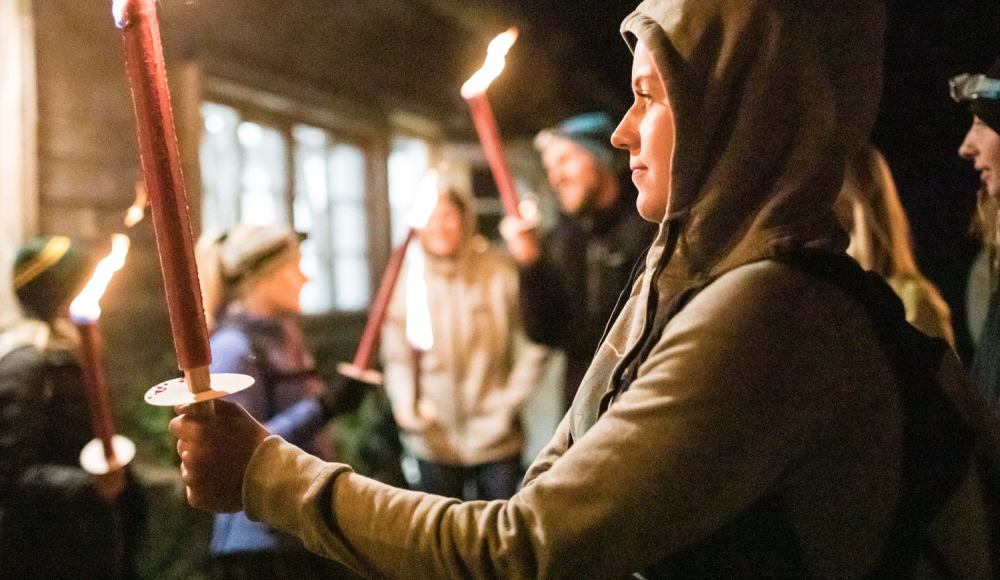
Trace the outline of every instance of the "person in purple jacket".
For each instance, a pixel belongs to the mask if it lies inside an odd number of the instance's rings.
[[[221,235],[209,233],[199,241],[197,255],[211,332],[212,373],[239,373],[255,378],[255,386],[228,397],[291,443],[320,458],[332,459],[332,446],[325,425],[333,416],[355,410],[366,393],[355,385],[340,384],[328,388],[319,377],[296,318],[301,312],[299,294],[307,279],[299,267],[301,235],[285,225],[260,226],[241,224]],[[354,577],[338,565],[304,550],[299,540],[249,519],[242,513],[216,515],[210,547],[210,563],[213,579],[270,578]]]

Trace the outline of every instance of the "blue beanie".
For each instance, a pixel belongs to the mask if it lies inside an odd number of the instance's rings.
[[[615,148],[611,145],[611,137],[617,125],[609,114],[601,112],[594,112],[571,117],[554,127],[543,130],[537,136],[535,140],[535,147],[540,151],[545,149],[554,138],[567,140],[581,147],[592,155],[600,162],[616,172],[624,169],[627,165],[627,155],[622,151]]]

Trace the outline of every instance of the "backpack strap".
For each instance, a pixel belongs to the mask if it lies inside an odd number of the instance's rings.
[[[823,251],[801,249],[778,256],[779,261],[838,288],[863,307],[874,328],[884,355],[888,358],[900,397],[903,419],[900,500],[878,564],[867,576],[868,580],[911,577],[917,562],[922,555],[940,578],[954,578],[949,565],[930,536],[929,527],[958,489],[971,467],[975,444],[973,433],[937,382],[938,370],[949,347],[944,340],[927,337],[907,323],[902,303],[883,279],[874,273],[864,271],[854,260],[846,256]]]

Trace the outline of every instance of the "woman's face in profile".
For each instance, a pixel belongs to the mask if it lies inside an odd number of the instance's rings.
[[[664,81],[648,49],[641,41],[635,46],[632,76],[633,104],[612,136],[612,145],[629,151],[632,180],[638,190],[637,208],[641,216],[648,221],[659,222],[664,218],[670,194],[672,158],[675,140],[675,128],[673,115]]]

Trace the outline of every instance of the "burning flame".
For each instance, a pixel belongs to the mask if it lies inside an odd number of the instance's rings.
[[[128,237],[122,234],[113,234],[112,239],[112,252],[98,264],[94,274],[83,290],[71,304],[70,313],[73,320],[79,323],[90,323],[95,321],[99,318],[101,311],[98,303],[114,273],[123,267],[129,247],[130,241]]]
[[[425,351],[429,350],[433,345],[434,340],[427,299],[427,287],[424,275],[425,267],[425,258],[423,252],[418,248],[413,248],[417,250],[410,254],[410,265],[407,276],[405,300],[407,312],[406,321],[406,332],[407,340],[413,348]]]
[[[145,211],[145,207],[147,203],[147,192],[143,181],[136,183],[136,196],[134,204],[128,210],[124,222],[127,227],[132,227],[144,218]]]
[[[426,224],[438,201],[438,186],[439,174],[437,170],[431,169],[427,173],[422,180],[419,187],[414,204],[407,216],[407,222],[412,229],[422,229]]]
[[[128,0],[112,0],[112,12],[117,26],[120,28],[123,26],[124,11],[125,5]]]
[[[485,92],[491,83],[502,71],[505,65],[505,57],[510,48],[517,39],[517,28],[510,28],[492,41],[488,48],[488,53],[483,67],[478,71],[462,86],[461,91],[463,98],[468,98]]]

